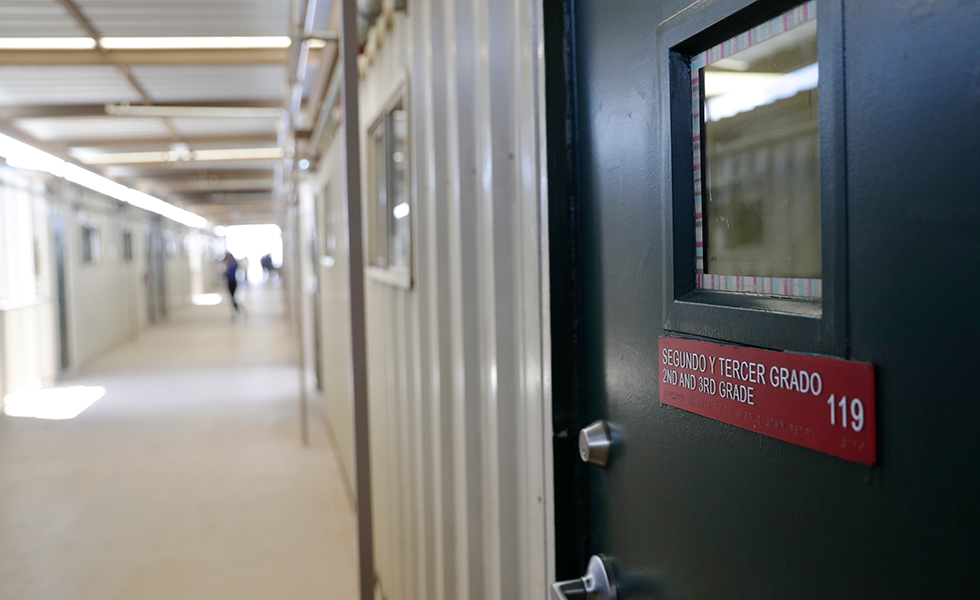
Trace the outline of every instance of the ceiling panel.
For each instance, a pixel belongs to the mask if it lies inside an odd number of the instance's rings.
[[[131,68],[131,72],[143,85],[156,103],[235,100],[278,100],[282,98],[285,79],[285,67],[281,65],[197,65],[193,66],[140,66]]]
[[[286,0],[75,0],[103,36],[253,36],[288,35],[290,2]]]
[[[0,37],[70,37],[87,35],[56,0],[0,0]]]
[[[273,133],[277,131],[278,120],[266,118],[262,119],[256,118],[247,119],[237,118],[206,119],[202,118],[180,118],[170,120],[177,130],[183,135],[191,135],[196,136],[205,135],[239,134],[262,133]],[[253,147],[273,147],[277,144],[252,144]]]
[[[17,126],[38,139],[49,140],[84,138],[90,139],[101,138],[142,137],[152,136],[157,137],[169,135],[162,120],[118,117],[91,117],[85,118],[37,119],[20,119],[16,121]]]
[[[0,68],[0,105],[48,105],[71,104],[95,104],[139,101],[139,97],[116,68],[109,66],[33,66],[29,67],[5,66]]]

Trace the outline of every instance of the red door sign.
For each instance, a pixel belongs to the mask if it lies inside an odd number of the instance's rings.
[[[659,338],[660,396],[661,403],[851,461],[870,465],[876,462],[875,398],[873,364],[664,337]]]

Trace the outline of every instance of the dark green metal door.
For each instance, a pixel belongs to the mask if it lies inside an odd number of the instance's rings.
[[[658,597],[699,599],[960,598],[980,596],[980,444],[978,276],[974,257],[980,253],[980,203],[974,179],[980,155],[980,3],[959,1],[859,2],[641,1],[576,0],[547,9],[548,91],[556,416],[556,499],[559,579],[582,574],[590,554],[603,553],[615,567],[620,598]],[[660,403],[660,337],[681,338],[872,363],[875,373],[877,464],[851,462]],[[811,27],[816,46],[796,45],[819,59],[819,87],[805,83],[729,115],[713,99],[775,88],[803,72],[802,60],[769,73],[726,43],[782,28]],[[611,462],[604,468],[579,463],[574,442],[580,428],[598,418],[607,421],[615,439]],[[775,129],[792,110],[810,120],[784,141],[757,142],[754,131]],[[783,16],[802,5],[808,12],[796,22]],[[721,65],[718,77],[699,56]],[[775,291],[757,282],[777,279]]]

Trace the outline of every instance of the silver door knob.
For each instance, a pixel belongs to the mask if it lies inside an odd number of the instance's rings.
[[[571,600],[575,599],[594,600],[616,600],[616,589],[610,577],[607,567],[607,559],[601,555],[593,555],[590,559],[585,576],[577,579],[553,583],[551,587],[551,600]]]
[[[580,430],[579,439],[579,451],[582,461],[591,464],[604,467],[609,463],[612,442],[608,425],[603,420],[598,420]]]

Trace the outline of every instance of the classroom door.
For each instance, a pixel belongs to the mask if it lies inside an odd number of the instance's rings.
[[[578,475],[585,518],[564,506],[566,485],[557,480],[558,548],[578,547],[577,577],[592,554],[601,557],[613,583],[607,595],[593,584],[593,597],[727,599],[972,597],[980,593],[980,406],[977,396],[978,291],[973,259],[980,250],[980,209],[974,180],[980,145],[980,4],[969,2],[789,2],[729,0],[645,2],[580,0],[564,4],[567,71],[569,219],[552,218],[552,238],[576,250],[552,247],[553,281],[569,281],[570,314],[576,315],[569,360],[570,398],[555,397],[557,415],[565,402],[582,408],[563,435],[573,440],[590,422]],[[581,595],[582,584],[553,590],[555,597]],[[576,451],[558,440],[555,453]]]

